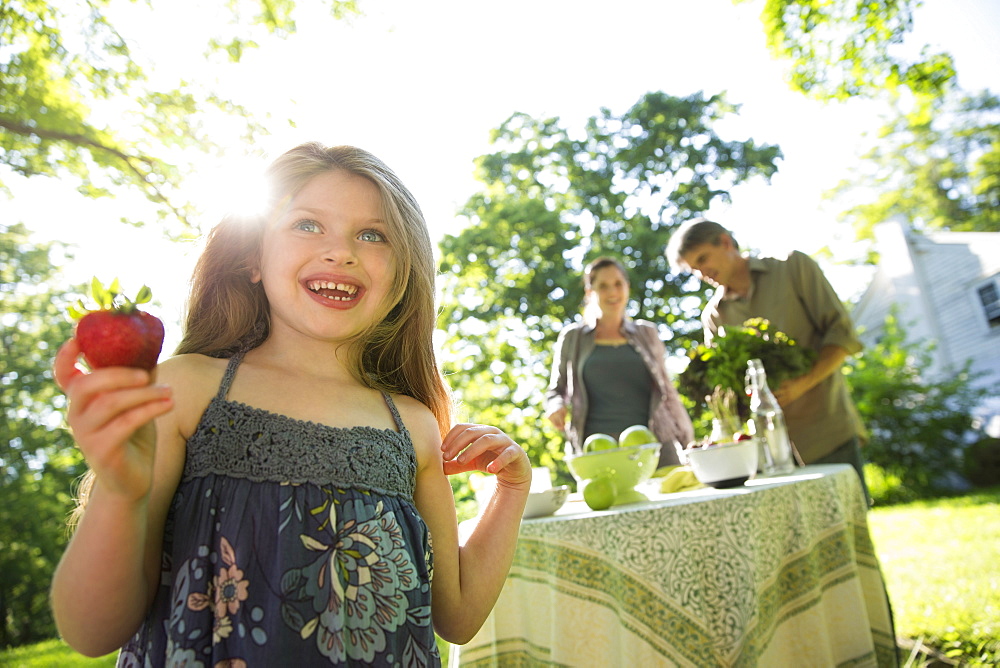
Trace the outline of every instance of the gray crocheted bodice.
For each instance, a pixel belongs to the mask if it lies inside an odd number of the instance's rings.
[[[363,426],[339,428],[296,419],[229,400],[227,395],[243,355],[239,354],[230,359],[217,394],[210,402],[195,432],[188,441],[184,480],[215,474],[256,481],[348,485],[412,500],[415,486],[416,460],[411,438],[391,397],[382,393],[398,431]]]

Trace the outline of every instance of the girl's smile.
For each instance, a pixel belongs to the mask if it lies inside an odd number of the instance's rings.
[[[322,305],[330,308],[343,309],[351,308],[364,295],[364,289],[349,279],[339,279],[335,277],[309,279],[304,282],[306,289],[316,296],[316,301]]]
[[[345,283],[336,283],[331,281],[321,280],[312,280],[307,282],[307,286],[311,291],[328,299],[336,301],[352,300],[357,297],[359,290],[356,285]]]

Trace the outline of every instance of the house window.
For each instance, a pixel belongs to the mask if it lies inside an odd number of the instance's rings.
[[[987,321],[990,327],[1000,327],[1000,284],[998,284],[998,280],[995,278],[977,287],[977,292],[979,299],[984,310]]]

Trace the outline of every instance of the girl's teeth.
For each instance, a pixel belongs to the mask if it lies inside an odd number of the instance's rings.
[[[347,293],[350,295],[354,295],[358,290],[357,286],[351,284],[335,283],[328,281],[313,281],[308,284],[309,290],[316,291],[325,289],[330,290],[336,290]]]

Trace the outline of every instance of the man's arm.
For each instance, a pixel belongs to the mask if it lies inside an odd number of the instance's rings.
[[[796,378],[784,380],[774,392],[775,397],[781,406],[785,406],[793,402],[832,374],[838,372],[844,361],[849,355],[849,351],[838,345],[824,345],[809,372]]]

